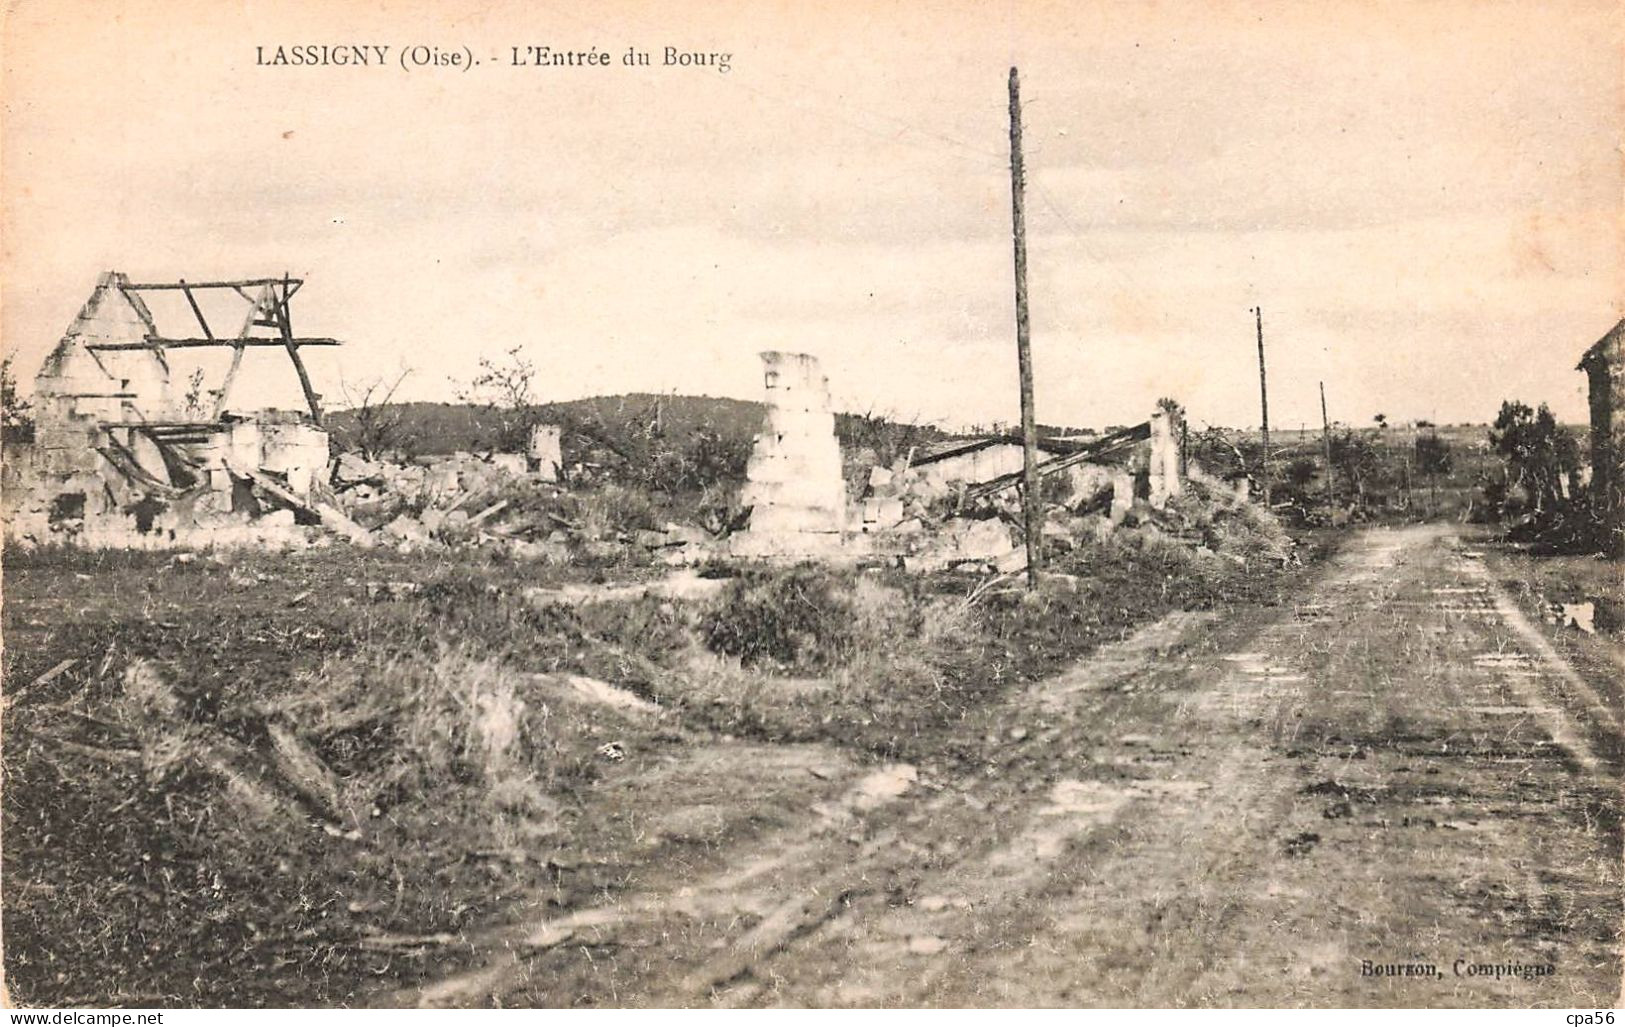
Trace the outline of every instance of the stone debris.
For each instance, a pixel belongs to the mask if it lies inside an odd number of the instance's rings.
[[[871,772],[857,782],[850,797],[850,804],[854,809],[867,810],[877,808],[905,794],[918,782],[919,776],[916,767],[906,764],[891,764]]]
[[[814,356],[764,351],[766,411],[732,515],[704,514],[705,527],[673,522],[619,529],[605,499],[567,484],[560,425],[532,427],[523,452],[461,452],[408,459],[394,453],[334,452],[315,393],[306,388],[310,411],[236,412],[224,406],[231,380],[209,393],[212,403],[179,396],[141,290],[116,273],[106,274],[36,379],[36,435],[32,445],[8,445],[3,468],[6,535],[24,546],[59,542],[125,548],[252,546],[292,550],[341,542],[411,552],[489,548],[521,561],[697,566],[718,558],[888,563],[919,572],[1017,573],[1027,565],[1020,534],[1022,446],[1005,437],[958,438],[880,465],[873,449],[852,454],[859,495],[850,496],[826,380]],[[1145,424],[1108,435],[1043,439],[1046,550],[1062,553],[1126,525],[1143,525],[1182,494],[1175,424],[1160,411]],[[235,283],[251,304],[244,333],[287,315],[272,279]],[[568,475],[580,487],[587,472],[577,464]]]
[[[869,539],[870,556],[921,573],[949,570],[1009,574],[1024,570],[1027,558],[1020,544],[1022,515],[1020,491],[1014,486],[1022,471],[1024,456],[1021,444],[1006,437],[989,437],[948,440],[922,452],[910,452],[886,467],[876,463],[860,478],[862,493],[852,502],[850,522]],[[1143,425],[1101,438],[1082,436],[1046,440],[1040,454],[1047,490],[1043,534],[1046,552],[1067,552],[1085,543],[1102,541],[1118,528],[1131,523],[1145,524],[1183,492],[1184,471],[1180,466],[1175,426],[1168,414],[1160,412]]]
[[[908,939],[907,947],[909,952],[916,955],[937,955],[944,951],[948,946],[946,941],[939,937],[931,935],[915,935]]]
[[[1597,605],[1595,601],[1588,601],[1573,603],[1555,602],[1547,604],[1545,619],[1548,623],[1564,628],[1572,627],[1586,634],[1596,634],[1596,621]]]
[[[517,559],[558,565],[580,559],[615,563],[631,557],[674,567],[702,563],[723,551],[725,544],[702,527],[674,522],[625,532],[611,531],[599,522],[558,512],[572,508],[572,493],[558,479],[558,462],[500,453],[483,455],[461,452],[404,463],[342,455],[333,465],[332,480],[337,502],[356,520],[376,525],[372,533],[385,543],[407,551],[431,548],[496,547]]]
[[[376,601],[405,599],[421,591],[421,584],[413,582],[368,582],[365,587],[367,597]]]

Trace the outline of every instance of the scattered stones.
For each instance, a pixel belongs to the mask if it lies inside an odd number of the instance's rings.
[[[1550,621],[1561,627],[1573,627],[1587,634],[1595,634],[1596,604],[1591,601],[1576,603],[1552,603],[1554,614]]]
[[[908,950],[911,954],[922,955],[936,955],[948,948],[946,940],[932,935],[916,935],[910,937],[908,943]]]
[[[421,591],[421,584],[414,582],[400,582],[368,582],[365,587],[366,594],[368,598],[376,601],[405,599]]]
[[[1004,554],[993,562],[994,570],[1001,574],[1012,574],[1027,569],[1027,558],[1025,552],[1018,550],[1013,550]]]
[[[418,520],[406,514],[400,514],[383,528],[385,534],[405,543],[417,545],[429,545],[432,540],[425,526]]]
[[[907,764],[893,764],[870,773],[857,783],[853,803],[857,809],[873,809],[903,795],[918,781],[917,768]]]
[[[341,455],[335,463],[332,476],[335,484],[357,484],[380,480],[384,474],[381,465],[366,459],[354,452],[348,452]]]

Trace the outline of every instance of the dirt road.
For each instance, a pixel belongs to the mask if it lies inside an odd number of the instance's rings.
[[[1621,710],[1570,670],[1448,527],[1369,531],[1352,540],[1294,607],[1238,615],[1170,617],[991,711],[977,754],[936,765],[855,768],[847,761],[783,760],[784,774],[831,786],[749,842],[671,862],[594,908],[561,915],[519,911],[516,924],[475,939],[480,966],[379,998],[382,1003],[541,1005],[1611,1005],[1621,992]]]

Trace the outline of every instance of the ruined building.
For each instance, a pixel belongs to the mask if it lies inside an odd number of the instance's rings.
[[[211,282],[134,283],[118,272],[103,273],[85,304],[35,378],[35,436],[33,442],[6,446],[3,495],[6,534],[21,540],[123,545],[172,542],[199,528],[223,531],[262,514],[268,494],[312,516],[321,496],[329,455],[327,433],[321,429],[321,407],[299,352],[302,347],[338,345],[333,339],[295,337],[289,303],[303,282],[288,277]],[[309,410],[233,413],[229,403],[248,350],[279,349],[294,364]],[[170,362],[176,351],[213,347],[230,352],[230,366],[213,389],[174,379]],[[181,295],[193,317],[180,334],[163,334],[144,297],[159,292]],[[241,309],[241,320],[219,335],[198,298],[205,294]],[[293,510],[284,509],[277,521],[290,521]]]
[[[735,556],[775,560],[899,558],[904,566],[928,569],[986,563],[1001,571],[1018,570],[1026,561],[999,509],[1017,507],[1025,453],[1019,441],[1004,435],[954,439],[899,455],[891,466],[867,466],[866,480],[848,497],[827,382],[815,358],[804,354],[763,352],[766,407],[763,427],[755,442],[739,504],[749,509],[748,528],[731,536],[728,550]],[[1145,422],[1100,436],[1042,439],[1039,470],[1068,513],[1099,513],[1098,531],[1107,531],[1124,521],[1138,498],[1154,509],[1164,507],[1183,487],[1175,425],[1164,411]]]
[[[1592,468],[1590,491],[1594,510],[1605,534],[1603,541],[1606,550],[1616,556],[1625,556],[1625,319],[1621,321],[1585,352],[1577,367],[1588,375],[1589,387],[1591,464]]]

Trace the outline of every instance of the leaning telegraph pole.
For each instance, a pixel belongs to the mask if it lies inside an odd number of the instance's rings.
[[[1024,170],[1021,148],[1021,119],[1017,68],[1011,67],[1009,77],[1009,104],[1016,323],[1023,445],[1023,515],[1029,589],[1036,589],[1039,581],[1042,513],[1037,470],[1037,443],[1026,275],[1026,246],[1024,222]]]
[[[1270,438],[1264,346],[1261,317],[1261,307],[1254,307],[1256,319],[1261,398],[1261,430],[1262,440],[1261,473],[1263,485],[1264,504],[1267,510],[1271,505],[1271,490],[1269,464]]]

